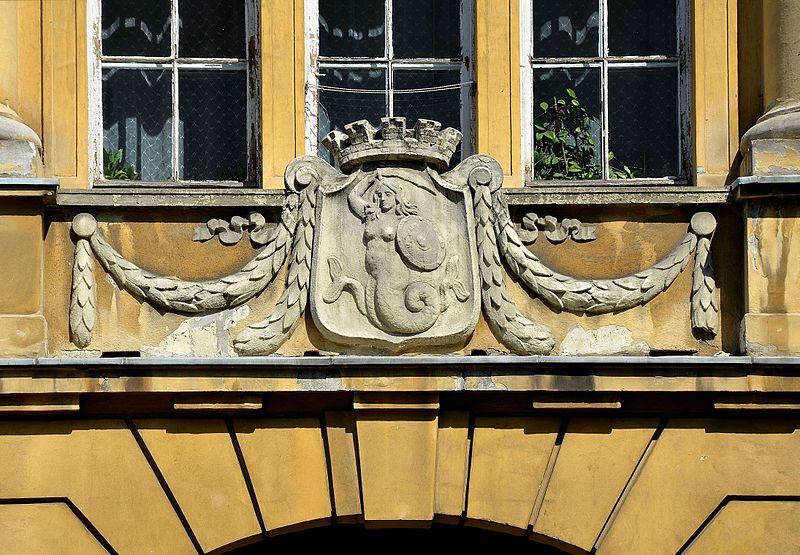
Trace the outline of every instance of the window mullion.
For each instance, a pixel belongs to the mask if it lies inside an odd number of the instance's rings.
[[[179,134],[180,124],[178,110],[179,93],[178,70],[177,65],[179,38],[179,23],[178,0],[171,0],[171,50],[172,96],[172,181],[179,181]]]
[[[387,110],[390,117],[394,117],[394,67],[393,60],[394,56],[393,47],[393,33],[392,0],[385,0],[385,21],[386,29],[385,36],[386,42],[385,53],[388,60],[387,65],[386,88],[387,86]]]
[[[601,135],[602,139],[601,156],[602,179],[606,180],[610,179],[609,156],[609,115],[608,104],[609,100],[608,87],[608,17],[607,0],[600,0],[600,16],[601,22],[599,32],[599,36],[602,62],[601,69],[600,83],[601,89]]]

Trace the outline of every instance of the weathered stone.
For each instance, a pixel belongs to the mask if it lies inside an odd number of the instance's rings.
[[[585,330],[580,326],[576,325],[567,334],[561,342],[559,354],[567,356],[617,355],[649,354],[650,347],[643,341],[635,341],[631,331],[621,326],[609,325],[593,330]]]
[[[0,218],[0,266],[3,270],[0,274],[0,314],[34,314],[40,311],[42,300],[43,269],[42,250],[43,231],[42,224],[42,215],[37,207],[20,199],[0,199],[3,207],[3,213]]]
[[[42,175],[42,145],[41,141],[34,131],[23,121],[15,111],[5,104],[0,103],[0,176],[17,177],[36,177]]]
[[[47,335],[47,323],[43,316],[0,316],[0,357],[37,357],[46,355]]]
[[[332,340],[344,344],[368,345],[394,350],[431,344],[448,344],[465,338],[476,324],[479,307],[475,249],[470,194],[440,179],[435,182],[427,172],[400,167],[379,169],[361,174],[344,189],[321,188],[312,267],[312,314],[320,331]],[[352,241],[360,235],[362,241]]]

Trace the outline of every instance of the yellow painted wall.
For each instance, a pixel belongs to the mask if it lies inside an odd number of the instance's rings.
[[[63,187],[86,187],[88,174],[88,113],[86,35],[86,3],[78,0],[20,0],[0,2],[0,60],[0,100],[5,101],[41,136],[44,144],[45,171],[47,176],[60,178]]]

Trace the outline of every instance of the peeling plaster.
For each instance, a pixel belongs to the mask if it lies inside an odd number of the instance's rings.
[[[216,314],[193,317],[186,320],[173,332],[167,336],[156,346],[148,346],[141,349],[142,357],[181,357],[223,356],[230,357],[237,356],[232,344],[231,330],[236,324],[250,314],[250,308],[245,305],[235,309],[227,310]]]
[[[756,356],[765,355],[775,354],[779,349],[774,345],[765,345],[755,342],[747,341],[746,344],[746,350],[747,354]]]
[[[624,327],[615,325],[604,326],[594,330],[585,330],[579,324],[570,329],[561,343],[559,354],[567,356],[602,355],[620,355],[649,354],[651,347],[643,341],[635,342],[631,331]]]

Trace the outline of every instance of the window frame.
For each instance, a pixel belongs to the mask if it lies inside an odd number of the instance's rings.
[[[675,56],[608,56],[608,0],[598,0],[600,21],[600,55],[594,58],[534,58],[533,3],[540,0],[522,0],[520,7],[520,46],[521,52],[520,103],[522,138],[521,156],[523,163],[523,182],[525,186],[563,186],[598,185],[609,186],[654,185],[685,185],[694,183],[693,136],[691,124],[693,104],[692,78],[692,0],[676,0],[676,43],[677,51]],[[677,66],[678,75],[677,120],[678,129],[679,176],[612,179],[608,176],[609,131],[608,126],[608,68],[665,67]],[[598,67],[601,72],[601,124],[602,136],[601,155],[603,180],[538,180],[533,178],[534,126],[534,111],[537,104],[534,98],[534,70],[550,67]]]
[[[223,58],[178,58],[177,53],[180,37],[180,25],[170,24],[170,55],[166,57],[150,56],[102,56],[102,0],[87,0],[88,41],[89,149],[89,187],[135,188],[141,187],[196,188],[209,188],[232,187],[236,188],[261,187],[261,99],[260,0],[243,0],[245,5],[245,59]],[[153,181],[131,180],[108,180],[103,174],[103,138],[102,75],[103,69],[115,67],[133,69],[161,69],[171,71],[172,135],[172,179]],[[178,147],[180,120],[178,116],[179,92],[178,69],[215,70],[223,71],[232,68],[245,71],[247,86],[246,130],[247,136],[247,180],[243,182],[234,181],[194,180],[180,179],[178,175],[180,154]],[[173,22],[178,21],[178,0],[162,0],[170,3],[170,17]]]
[[[304,0],[305,58],[304,62],[305,84],[304,106],[305,122],[305,154],[315,156],[320,155],[319,118],[319,78],[323,67],[340,67],[344,65],[358,69],[385,68],[387,87],[386,93],[389,116],[406,116],[393,113],[393,74],[397,69],[404,70],[460,69],[461,75],[461,115],[460,122],[462,137],[460,158],[464,159],[475,152],[476,103],[475,98],[476,85],[475,76],[475,0],[460,0],[462,62],[455,62],[449,58],[420,58],[395,60],[393,53],[392,0],[384,0],[386,28],[384,58],[352,57],[320,57],[319,52],[319,0]],[[375,125],[380,122],[369,122]]]

